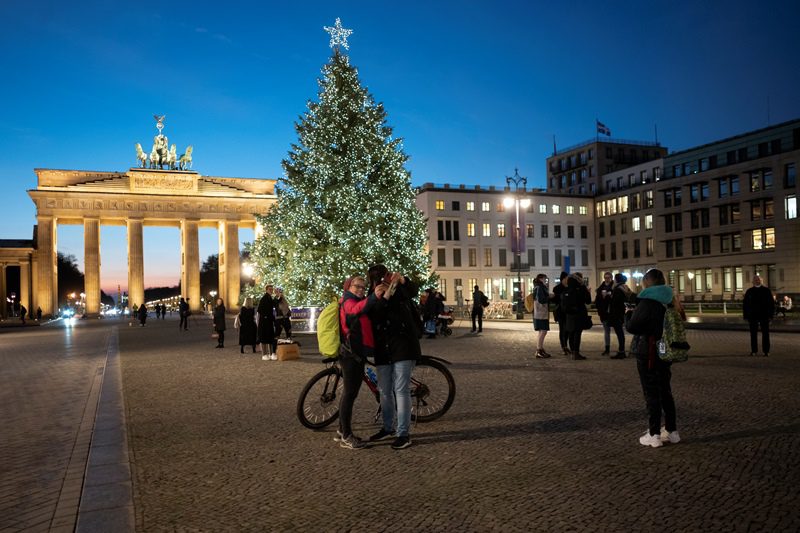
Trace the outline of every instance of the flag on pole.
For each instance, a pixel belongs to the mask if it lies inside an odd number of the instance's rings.
[[[611,136],[611,130],[605,125],[597,120],[596,121],[597,134],[602,134],[607,136]]]

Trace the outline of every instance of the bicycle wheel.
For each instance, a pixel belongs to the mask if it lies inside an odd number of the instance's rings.
[[[299,420],[305,427],[316,430],[324,428],[336,420],[339,415],[339,400],[343,387],[343,382],[341,371],[338,366],[331,366],[315,375],[304,387],[298,400],[296,411]]]
[[[455,397],[456,389],[454,378],[443,362],[428,357],[422,356],[415,366],[411,379],[412,419],[419,422],[426,422],[434,420],[445,414],[452,405]]]

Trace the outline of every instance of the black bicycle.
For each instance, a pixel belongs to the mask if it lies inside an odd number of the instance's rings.
[[[422,355],[417,362],[412,373],[410,388],[412,403],[412,420],[419,422],[427,422],[437,419],[446,413],[452,405],[455,397],[456,388],[454,378],[446,366],[449,362],[438,357]],[[298,418],[303,425],[311,429],[320,430],[333,422],[339,417],[339,400],[343,386],[342,371],[337,357],[325,361],[327,367],[311,378],[301,392],[296,409]],[[377,420],[380,415],[380,397],[376,382],[369,377],[368,369],[375,367],[368,361],[362,378],[378,404],[378,410],[375,416]]]

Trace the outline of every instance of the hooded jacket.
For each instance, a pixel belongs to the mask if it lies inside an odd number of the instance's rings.
[[[637,303],[636,307],[626,324],[627,331],[633,335],[630,351],[636,354],[637,358],[647,359],[649,355],[649,339],[652,338],[656,340],[661,338],[663,334],[663,323],[666,307],[673,302],[673,288],[668,285],[655,285],[646,288],[641,291],[636,299]]]

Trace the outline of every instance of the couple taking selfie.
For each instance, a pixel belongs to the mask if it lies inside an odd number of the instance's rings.
[[[343,377],[343,391],[340,407],[339,428],[336,439],[342,448],[361,449],[366,447],[366,442],[352,433],[352,410],[361,385],[366,357],[374,357],[377,372],[382,416],[382,428],[368,439],[370,443],[393,436],[392,449],[404,449],[411,445],[409,431],[411,416],[410,380],[413,369],[421,354],[419,339],[421,333],[414,312],[412,299],[418,295],[418,286],[401,273],[391,272],[382,264],[369,267],[367,278],[358,275],[350,278],[344,283],[344,293],[340,302],[340,321],[342,336],[349,341],[350,351],[344,351],[340,358]]]

